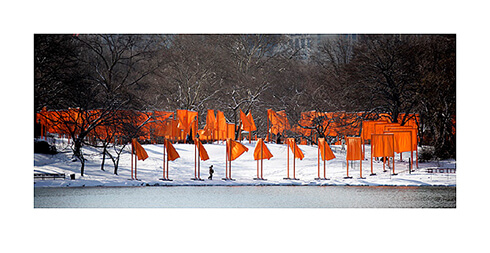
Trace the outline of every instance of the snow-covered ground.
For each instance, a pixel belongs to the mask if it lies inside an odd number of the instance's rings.
[[[263,177],[267,180],[254,180],[257,175],[257,162],[253,159],[254,141],[250,144],[246,141],[242,143],[250,150],[232,162],[232,177],[234,181],[222,180],[225,176],[225,143],[204,144],[210,158],[206,161],[201,161],[200,177],[205,181],[190,180],[194,177],[194,144],[173,144],[180,156],[177,160],[169,162],[169,177],[173,181],[162,181],[163,151],[163,145],[143,145],[149,156],[145,161],[137,161],[137,174],[138,180],[131,180],[129,147],[122,153],[117,176],[113,172],[112,160],[106,158],[104,172],[100,168],[102,156],[100,150],[90,147],[85,147],[84,152],[87,160],[84,177],[80,176],[80,162],[73,158],[66,140],[57,139],[56,143],[59,153],[55,155],[34,154],[34,173],[66,173],[67,179],[34,179],[34,187],[125,186],[167,185],[174,186],[189,186],[194,185],[205,186],[218,185],[222,186],[235,185],[361,185],[424,186],[428,185],[447,186],[456,186],[456,173],[428,173],[426,168],[455,168],[457,163],[453,160],[427,163],[419,163],[419,168],[410,174],[408,170],[408,161],[410,153],[402,153],[403,161],[396,155],[395,173],[398,175],[392,175],[391,170],[383,172],[383,162],[373,162],[373,172],[377,174],[371,177],[370,156],[370,146],[366,144],[366,158],[362,164],[362,178],[360,178],[359,161],[349,163],[349,175],[352,179],[346,179],[346,170],[345,151],[339,146],[331,146],[336,158],[327,162],[327,177],[331,180],[314,180],[318,177],[317,152],[317,146],[298,145],[305,155],[303,160],[296,159],[295,175],[298,180],[284,180],[287,175],[287,145],[271,144],[267,145],[274,157],[263,162]],[[212,180],[207,180],[209,165],[213,165],[215,172]],[[293,178],[292,159],[292,154],[290,151],[290,177]],[[76,180],[69,180],[69,174],[75,174]],[[323,162],[321,162],[320,171],[323,178]]]

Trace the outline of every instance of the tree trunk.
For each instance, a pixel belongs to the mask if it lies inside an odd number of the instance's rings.
[[[76,138],[73,138],[74,142],[74,151],[73,151],[75,156],[81,163],[81,176],[84,176],[84,171],[85,161],[82,150],[82,143],[84,136],[80,135]]]
[[[118,172],[118,168],[119,158],[115,161],[114,166],[114,174],[118,175],[117,170]]]
[[[103,148],[103,155],[101,165],[101,170],[104,171],[105,171],[104,168],[106,154],[107,146],[108,145],[104,145]]]
[[[82,157],[81,164],[81,175],[83,178],[84,174],[84,171],[85,161]]]

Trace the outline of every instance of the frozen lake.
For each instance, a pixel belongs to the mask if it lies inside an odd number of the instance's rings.
[[[456,208],[456,187],[437,187],[433,186],[413,187],[369,186],[216,186],[210,187],[174,186],[172,187],[122,187],[38,188],[34,188],[34,207],[39,208],[119,208],[239,208]]]

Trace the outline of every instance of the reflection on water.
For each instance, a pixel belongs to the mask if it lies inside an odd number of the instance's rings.
[[[190,187],[180,186],[178,187],[104,187],[82,188],[34,188],[34,207],[48,207],[52,208],[63,207],[107,207],[111,208],[122,207],[130,207],[143,208],[147,207],[168,208],[301,208],[436,208],[456,208],[456,187],[404,187],[378,186],[374,187],[366,186],[236,186]]]

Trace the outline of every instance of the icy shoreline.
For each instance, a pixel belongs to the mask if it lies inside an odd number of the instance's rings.
[[[339,186],[344,187],[415,187],[456,187],[456,185],[353,185],[349,184],[343,185],[338,184],[310,185],[312,184],[306,185],[278,184],[272,184],[254,185],[250,184],[230,185],[218,185],[220,184],[212,185],[213,184],[205,185],[165,185],[153,184],[155,185],[148,184],[143,185],[123,185],[125,186],[117,185],[103,185],[81,186],[73,186],[69,185],[61,186],[35,186],[35,188],[89,188],[109,188],[138,187],[243,187],[241,186],[250,187],[279,187],[283,186],[304,187],[335,187]]]
[[[50,182],[50,180],[40,180],[34,182],[34,188],[47,187],[59,188],[70,187],[81,187],[79,188],[88,187],[217,187],[215,186],[226,187],[253,186],[262,187],[287,186],[314,186],[318,187],[335,186],[374,187],[456,187],[456,184],[434,184],[424,183],[416,184],[418,183],[406,184],[387,184],[365,183],[318,183],[314,182],[306,183],[289,183],[285,182],[265,183],[236,183],[232,184],[220,183],[208,183],[198,184],[178,183],[146,182],[136,181],[129,183],[107,183],[101,184],[93,183],[89,183],[83,180],[78,180],[80,181],[66,179],[67,182],[60,183],[56,182]],[[55,180],[59,182],[63,180]]]

